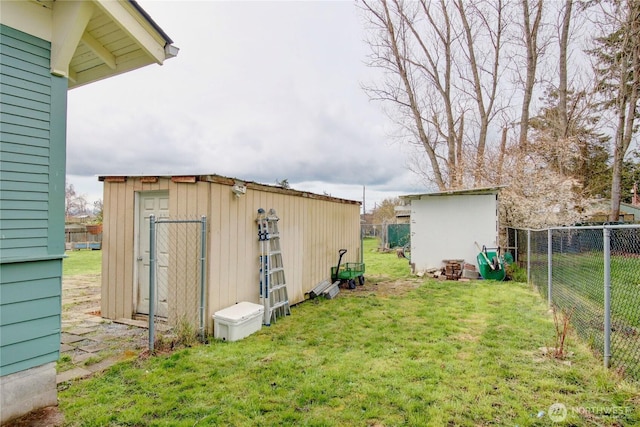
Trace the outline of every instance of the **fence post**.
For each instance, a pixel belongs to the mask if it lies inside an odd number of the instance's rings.
[[[204,343],[205,339],[205,287],[206,279],[205,281],[206,267],[206,216],[203,215],[201,218],[201,247],[200,251],[201,255],[200,262],[200,289],[201,293],[200,298],[200,322],[201,338]]]
[[[519,248],[518,241],[518,229],[514,229],[514,233],[515,251],[515,257],[514,261],[516,264],[517,266],[518,260],[518,246]]]
[[[527,283],[530,284],[531,282],[531,231],[529,228],[527,231]]]
[[[154,305],[155,297],[155,245],[156,241],[155,227],[156,229],[155,215],[151,214],[149,218],[150,229],[149,258],[149,315],[148,319],[149,325],[149,351],[154,352],[154,313],[155,309]]]
[[[604,261],[604,365],[607,369],[610,365],[610,359],[611,355],[610,351],[611,327],[610,311],[611,274],[610,275],[611,247],[610,240],[611,230],[606,225],[603,229]]]
[[[552,229],[548,229],[548,242],[547,246],[548,256],[548,307],[551,308],[552,304],[552,252],[553,248],[552,239]]]

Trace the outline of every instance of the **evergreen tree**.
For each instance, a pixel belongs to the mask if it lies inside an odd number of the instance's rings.
[[[577,184],[576,194],[585,198],[591,198],[599,196],[607,196],[609,192],[611,170],[609,164],[610,157],[608,147],[610,137],[603,133],[596,130],[598,118],[593,112],[591,104],[585,91],[567,91],[567,109],[563,118],[559,104],[559,92],[552,88],[545,92],[544,103],[538,115],[532,118],[530,125],[533,130],[531,148],[537,155],[545,160],[548,166],[561,175],[573,178]]]
[[[601,97],[600,105],[604,110],[612,113],[614,117],[612,174],[611,175],[611,220],[618,220],[622,193],[622,180],[625,157],[634,135],[637,131],[638,105],[640,98],[640,2],[633,0],[613,0],[609,2],[596,2],[605,13],[600,14],[605,20],[603,26],[604,36],[595,39],[596,47],[590,51],[596,62],[595,72],[598,80],[596,90]]]

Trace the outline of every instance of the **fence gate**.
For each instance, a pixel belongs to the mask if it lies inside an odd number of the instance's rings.
[[[149,251],[149,350],[154,351],[156,340],[156,333],[182,340],[199,338],[204,342],[206,333],[205,312],[206,291],[205,287],[206,269],[206,216],[199,219],[181,219],[157,218],[152,214],[150,218]]]

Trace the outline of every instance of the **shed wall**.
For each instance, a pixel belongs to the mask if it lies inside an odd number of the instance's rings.
[[[484,195],[457,195],[427,196],[411,201],[411,262],[415,264],[415,271],[424,271],[429,269],[442,267],[442,261],[446,259],[463,259],[470,264],[476,264],[476,256],[478,252],[474,242],[478,242],[480,246],[494,247],[497,245],[498,231],[497,197],[494,193]]]
[[[345,248],[349,250],[343,261],[358,261],[360,256],[360,233],[359,204],[316,199],[262,186],[249,186],[245,195],[238,198],[232,193],[230,185],[213,182],[179,183],[163,177],[153,184],[143,184],[140,178],[129,178],[124,182],[104,182],[103,268],[102,283],[102,315],[108,318],[130,318],[134,315],[135,245],[136,238],[147,238],[149,230],[142,230],[140,237],[135,236],[135,193],[141,191],[155,191],[165,189],[169,191],[170,216],[174,219],[194,219],[207,215],[207,317],[211,328],[211,317],[214,312],[241,301],[259,302],[258,244],[256,218],[258,208],[275,209],[279,219],[280,240],[290,303],[294,304],[304,300],[304,295],[319,282],[329,278],[331,266],[336,264],[338,249]]]

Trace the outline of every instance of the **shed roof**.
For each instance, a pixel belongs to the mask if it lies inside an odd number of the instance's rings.
[[[400,196],[400,199],[407,200],[417,200],[423,197],[439,196],[456,195],[483,195],[498,194],[501,190],[507,186],[495,186],[493,187],[485,187],[469,189],[451,190],[443,191],[441,192],[425,193],[409,195],[404,195]]]
[[[102,175],[98,176],[99,181],[108,182],[123,182],[130,178],[144,179],[148,182],[152,182],[160,178],[170,179],[174,182],[190,183],[201,182],[210,182],[225,185],[232,187],[235,185],[244,185],[248,189],[252,189],[290,195],[299,197],[336,202],[341,203],[362,205],[362,202],[325,195],[319,194],[271,185],[213,174],[199,174],[189,175],[181,174],[177,175],[171,174],[113,174],[111,175]]]

